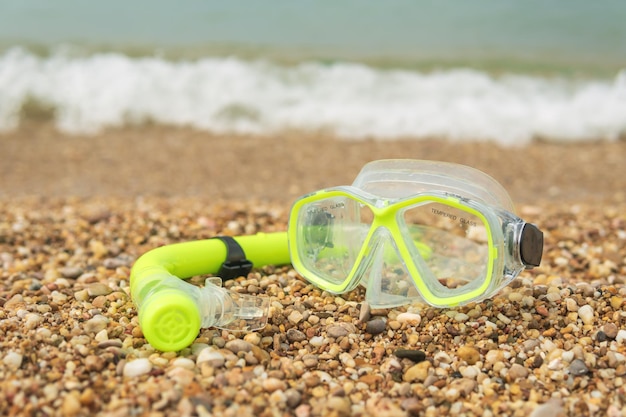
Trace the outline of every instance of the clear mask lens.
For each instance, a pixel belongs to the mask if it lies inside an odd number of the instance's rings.
[[[353,268],[365,241],[373,219],[372,211],[365,205],[356,200],[344,196],[340,196],[312,202],[302,206],[297,223],[297,237],[299,254],[305,268],[311,271],[324,280],[332,284],[342,284]]]
[[[482,284],[486,278],[490,261],[488,227],[482,218],[468,211],[437,202],[429,202],[405,209],[402,215],[404,239],[418,267],[422,272],[424,282],[433,293],[452,294],[466,291],[470,288],[474,289]],[[421,249],[422,256],[417,256]],[[425,252],[424,247],[428,248],[428,253]],[[429,280],[427,276],[434,278]]]

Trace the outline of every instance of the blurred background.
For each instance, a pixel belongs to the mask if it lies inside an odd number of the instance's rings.
[[[268,134],[289,130],[324,132],[346,138],[451,138],[457,140],[488,140],[507,145],[522,145],[534,139],[557,141],[617,140],[626,134],[626,3],[618,0],[584,1],[501,1],[369,0],[311,1],[278,0],[267,2],[186,0],[177,2],[154,0],[91,2],[72,0],[5,0],[0,3],[0,130],[12,130],[27,118],[51,118],[59,131],[74,134],[94,133],[106,128],[151,123],[189,127],[217,133]]]

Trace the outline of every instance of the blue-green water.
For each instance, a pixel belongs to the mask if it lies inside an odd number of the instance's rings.
[[[626,132],[626,1],[477,0],[473,1],[398,0],[276,1],[269,2],[188,0],[176,2],[154,1],[2,0],[0,4],[0,128],[14,128],[32,103],[52,109],[58,127],[67,131],[90,131],[149,120],[174,125],[187,125],[214,131],[265,133],[285,129],[326,130],[349,138],[444,136],[459,139],[488,139],[508,143],[520,143],[536,137],[561,140],[616,139]]]

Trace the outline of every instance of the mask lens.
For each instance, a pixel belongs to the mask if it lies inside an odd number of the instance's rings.
[[[373,214],[369,208],[358,201],[345,196],[338,196],[304,204],[300,209],[297,224],[297,246],[300,259],[304,267],[319,278],[333,284],[341,284],[347,279],[356,261],[373,219]]]
[[[485,280],[489,262],[489,255],[488,226],[484,224],[483,219],[470,211],[436,202],[431,202],[409,208],[404,212],[403,217],[406,227],[407,234],[405,238],[409,244],[424,262],[425,266],[436,279],[437,283],[425,283],[435,292],[447,291],[458,292],[479,286]]]

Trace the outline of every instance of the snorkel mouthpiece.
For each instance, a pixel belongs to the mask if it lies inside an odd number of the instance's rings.
[[[137,297],[138,317],[144,336],[154,348],[163,351],[177,351],[190,345],[197,338],[200,328],[217,327],[232,330],[250,331],[262,329],[267,324],[269,305],[269,298],[239,294],[221,287],[221,281],[219,277],[207,278],[204,287],[198,287],[171,275],[160,275],[154,280],[155,284],[147,288],[146,293]]]

